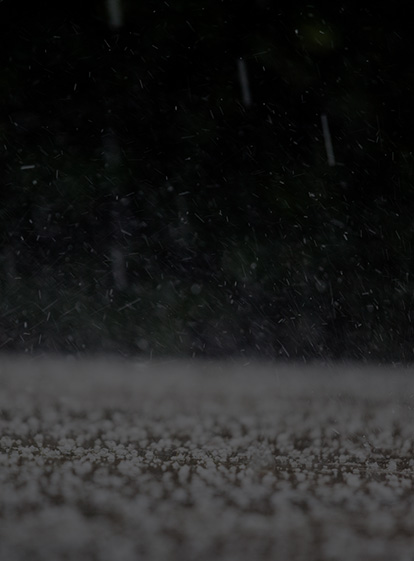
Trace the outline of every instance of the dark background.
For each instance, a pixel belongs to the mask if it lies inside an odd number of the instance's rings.
[[[306,360],[317,358],[409,362],[413,359],[414,336],[411,318],[413,297],[413,104],[414,68],[408,64],[414,50],[410,19],[380,4],[370,9],[347,3],[322,2],[317,5],[269,0],[123,1],[123,25],[112,25],[105,1],[26,4],[6,0],[0,4],[1,69],[0,80],[0,348],[11,351],[85,353],[103,352],[148,356],[254,356]],[[321,120],[327,115],[336,165],[328,165]],[[239,73],[241,63],[249,79],[251,103],[244,98]]]

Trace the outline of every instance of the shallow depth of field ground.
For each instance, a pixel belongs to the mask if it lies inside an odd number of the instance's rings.
[[[0,356],[0,559],[10,561],[133,561],[137,560],[222,561],[298,560],[309,561],[414,561],[414,371],[409,369],[333,366],[289,366],[254,363],[119,363],[109,360],[18,360]]]

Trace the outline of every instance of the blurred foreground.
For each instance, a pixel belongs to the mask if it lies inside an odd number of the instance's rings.
[[[14,360],[2,357],[0,367],[0,558],[10,561],[32,560],[121,561],[178,559],[182,561],[281,560],[325,561],[411,559],[414,521],[414,379],[411,371],[402,369],[337,366],[300,367],[258,363],[169,362],[153,363],[59,360]]]

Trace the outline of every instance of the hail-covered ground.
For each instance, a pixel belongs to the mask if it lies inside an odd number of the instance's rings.
[[[338,366],[285,366],[280,364],[187,362],[139,363],[108,360],[23,360],[0,357],[0,559],[10,561],[138,561],[225,561],[297,560],[310,561],[414,561],[414,371],[409,369]]]

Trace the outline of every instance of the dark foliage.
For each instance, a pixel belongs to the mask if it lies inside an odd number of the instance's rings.
[[[268,0],[234,1],[123,2],[123,27],[111,28],[104,0],[89,3],[44,3],[23,9],[19,2],[0,3],[3,70],[0,80],[2,115],[0,122],[0,237],[1,289],[0,346],[4,349],[36,351],[145,353],[159,355],[253,355],[292,358],[359,358],[386,361],[411,361],[413,353],[411,312],[413,288],[411,102],[414,72],[405,62],[413,42],[408,20],[379,5],[372,9],[325,2],[317,8]],[[329,165],[321,116],[327,115],[336,165]],[[247,74],[250,88],[243,91],[239,72]]]

